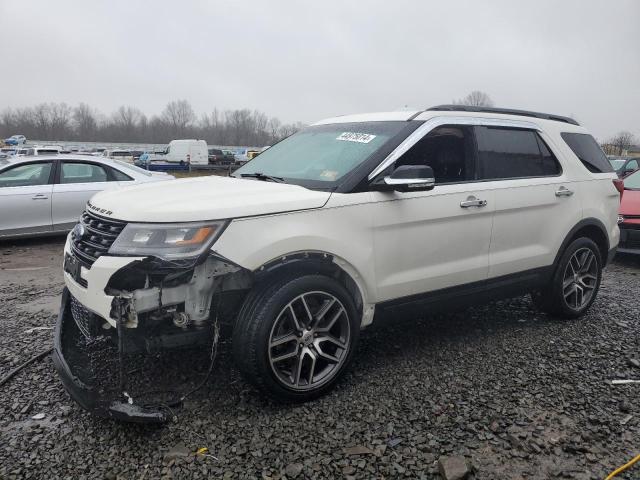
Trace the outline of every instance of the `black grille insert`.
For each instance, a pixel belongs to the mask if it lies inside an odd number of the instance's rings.
[[[80,223],[84,228],[84,232],[80,237],[75,229],[72,233],[72,251],[78,259],[86,268],[90,268],[97,258],[108,252],[109,249],[126,225],[126,222],[106,218],[99,216],[85,210],[81,217]]]

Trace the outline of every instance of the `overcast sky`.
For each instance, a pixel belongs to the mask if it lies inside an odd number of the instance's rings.
[[[254,108],[287,122],[309,122],[338,114],[399,109],[404,106],[423,108],[452,101],[475,89],[486,91],[498,106],[536,110],[574,116],[602,140],[621,130],[631,130],[640,141],[640,0],[432,1],[261,1],[136,1],[0,0],[0,54],[2,61],[0,108],[32,105],[45,101],[89,104],[108,114],[122,104],[136,106],[148,114],[159,113],[168,101],[184,98],[190,101],[197,113],[218,109]]]

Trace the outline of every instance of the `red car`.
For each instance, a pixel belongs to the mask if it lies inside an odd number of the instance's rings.
[[[629,253],[640,254],[640,169],[624,178],[624,192],[622,198],[619,213],[620,242],[617,251],[623,253]]]

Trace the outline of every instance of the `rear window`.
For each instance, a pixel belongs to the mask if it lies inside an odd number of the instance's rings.
[[[574,153],[588,170],[594,173],[601,173],[614,172],[613,168],[602,150],[594,138],[588,134],[563,132],[561,136]]]

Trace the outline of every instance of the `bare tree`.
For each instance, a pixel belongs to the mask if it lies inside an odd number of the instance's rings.
[[[191,106],[187,100],[179,100],[168,103],[162,114],[162,117],[171,128],[173,133],[178,136],[183,136],[188,127],[196,120],[196,116]]]
[[[631,132],[625,131],[619,132],[612,138],[607,142],[614,150],[615,154],[619,155],[623,155],[624,151],[629,149],[630,147],[634,145],[635,140],[634,136]]]
[[[81,103],[73,109],[73,117],[77,139],[95,140],[95,136],[98,127],[97,116],[89,105]]]
[[[63,140],[118,142],[164,143],[177,138],[202,138],[212,145],[259,147],[272,144],[304,127],[301,123],[283,125],[277,118],[271,118],[259,111],[252,111],[248,109],[230,110],[221,113],[215,107],[209,115],[204,115],[198,120],[188,102],[182,100],[169,103],[161,115],[148,117],[134,106],[121,106],[108,117],[83,102],[72,108],[63,103],[42,103],[34,107],[18,108],[8,108],[0,111],[0,138],[15,134],[25,134],[29,139],[42,140]]]
[[[474,90],[466,96],[459,100],[454,100],[453,103],[457,105],[474,106],[489,107],[493,107],[494,103],[487,93],[478,90]]]

